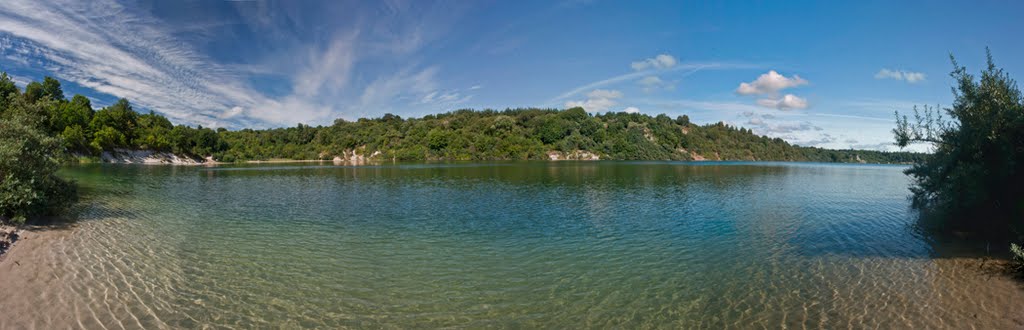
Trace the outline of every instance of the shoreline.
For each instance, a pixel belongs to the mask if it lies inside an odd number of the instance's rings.
[[[3,224],[5,225],[0,225],[0,264],[2,264],[13,250],[19,241],[23,240],[25,237],[25,232],[20,226]]]
[[[376,165],[386,163],[417,163],[448,162],[512,162],[521,161],[558,163],[565,162],[666,162],[699,164],[718,163],[770,163],[815,164],[858,165],[890,165],[909,166],[913,163],[829,162],[782,160],[715,160],[711,159],[691,160],[652,160],[630,159],[511,159],[467,160],[451,160],[445,159],[400,161],[381,159],[369,159],[357,162],[326,159],[301,159],[297,160],[291,159],[249,160],[234,162],[222,162],[209,159],[201,162],[131,162],[111,161],[89,162],[79,162],[79,164],[116,164],[149,165],[159,166],[163,165],[178,166],[204,166],[246,164],[273,164],[296,163],[330,163],[346,165]]]

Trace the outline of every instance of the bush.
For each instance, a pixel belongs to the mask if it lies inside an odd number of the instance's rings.
[[[76,200],[76,185],[57,176],[56,173],[60,164],[58,156],[62,153],[61,140],[44,135],[40,128],[31,126],[28,121],[18,116],[10,118],[0,119],[0,216],[11,219],[17,223],[22,223],[29,217],[41,215],[53,215],[66,209]]]
[[[954,70],[951,75],[956,81],[953,106],[943,110],[950,120],[945,120],[942,112],[927,106],[922,114],[915,109],[915,122],[911,123],[906,116],[897,117],[897,126],[894,132],[898,146],[904,146],[916,142],[931,143],[936,149],[932,156],[916,162],[905,172],[914,178],[913,205],[926,212],[927,218],[941,224],[939,229],[975,232],[990,236],[1005,236],[1024,227],[1024,157],[1024,105],[1024,101],[1014,81],[1002,70],[996,67],[989,54],[987,67],[977,80],[953,59]]]
[[[1010,243],[1010,249],[1012,256],[1012,260],[1011,268],[1017,275],[1024,276],[1024,249],[1020,246],[1014,243]]]

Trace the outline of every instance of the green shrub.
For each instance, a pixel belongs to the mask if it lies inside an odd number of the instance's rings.
[[[38,128],[28,124],[24,118],[16,116],[10,118],[0,119],[0,215],[19,223],[23,222],[30,217],[40,215],[52,215],[63,211],[76,200],[76,185],[57,176],[56,173],[60,164],[59,157],[62,153],[62,145],[59,139],[47,136]]]
[[[897,118],[897,126],[894,130],[897,144],[903,146],[916,142],[929,143],[935,147],[934,155],[915,162],[913,167],[906,171],[914,180],[912,203],[942,225],[940,229],[966,231],[995,236],[1002,236],[1024,228],[1024,148],[1019,147],[1024,145],[1024,99],[1015,82],[1003,70],[997,68],[989,55],[987,68],[977,77],[968,73],[966,68],[953,61],[954,69],[951,75],[956,81],[953,106],[942,111],[926,107],[924,113],[915,112],[915,119],[913,123],[905,116]]]
[[[1011,259],[1011,269],[1018,275],[1024,276],[1024,249],[1020,246],[1014,243],[1010,243]]]

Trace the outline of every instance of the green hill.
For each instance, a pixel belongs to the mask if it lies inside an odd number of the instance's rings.
[[[31,82],[22,94],[5,74],[6,97],[0,112],[23,112],[39,121],[41,127],[51,136],[59,136],[66,150],[79,154],[94,154],[115,150],[152,150],[196,157],[207,157],[226,162],[275,159],[343,159],[356,161],[377,160],[471,160],[582,159],[639,160],[732,160],[909,163],[926,155],[916,153],[851,150],[832,150],[794,146],[781,139],[755,135],[748,129],[721,124],[700,125],[692,124],[685,115],[673,119],[663,114],[656,116],[632,113],[589,114],[580,107],[563,110],[551,109],[461,110],[418,118],[403,118],[390,114],[377,118],[353,121],[336,120],[333,125],[313,127],[301,124],[295,127],[260,130],[248,129],[234,131],[172,124],[167,118],[152,112],[145,114],[137,113],[125,98],[110,106],[94,111],[88,98],[78,95],[66,101],[57,79],[48,77],[41,83]]]

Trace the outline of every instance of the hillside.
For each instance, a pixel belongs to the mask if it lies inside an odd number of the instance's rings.
[[[926,155],[913,153],[818,149],[794,146],[781,139],[755,135],[748,129],[721,124],[699,125],[691,123],[686,115],[673,118],[663,115],[619,113],[591,114],[578,107],[565,110],[547,109],[464,110],[407,119],[391,114],[352,122],[339,119],[329,126],[311,126],[300,124],[295,127],[260,130],[244,129],[235,131],[172,124],[168,119],[156,113],[139,114],[125,98],[101,110],[94,110],[88,98],[77,94],[70,100],[65,99],[58,80],[48,77],[41,83],[31,82],[22,94],[6,75],[2,75],[7,97],[0,112],[24,113],[50,135],[60,137],[65,149],[76,154],[108,156],[103,152],[134,150],[169,153],[200,159],[208,157],[224,162],[276,159],[336,159],[355,162],[370,160],[526,160],[599,159],[622,160],[733,160],[907,163]]]
[[[832,150],[793,146],[781,139],[755,135],[748,129],[719,124],[695,125],[685,115],[673,119],[665,115],[651,116],[643,114],[611,113],[592,115],[578,107],[565,110],[545,109],[511,109],[502,111],[486,110],[481,111],[465,110],[408,119],[389,114],[373,119],[360,119],[354,122],[337,119],[333,125],[324,127],[300,126],[267,130],[219,131],[227,148],[215,154],[215,158],[225,161],[278,158],[301,159],[330,159],[337,155],[370,155],[389,160],[496,160],[519,159],[597,159],[630,160],[749,160],[902,163],[924,156],[916,153],[839,150]]]

